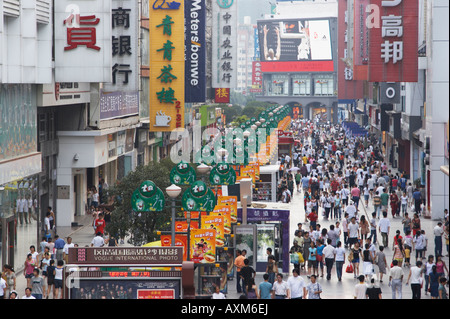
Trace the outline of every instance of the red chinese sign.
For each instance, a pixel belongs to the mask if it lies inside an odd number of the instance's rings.
[[[173,289],[138,289],[137,294],[137,299],[175,299],[175,290]]]
[[[253,61],[252,72],[252,87],[249,92],[256,93],[261,93],[262,91],[262,77],[263,75],[261,69],[261,62],[259,61]]]
[[[230,103],[230,89],[228,88],[216,88],[215,91],[215,102],[218,103]]]
[[[418,76],[418,0],[371,0],[371,6],[372,10],[371,17],[374,22],[369,26],[370,32],[369,78],[369,82],[418,82]]]
[[[70,14],[68,18],[64,20],[64,25],[67,25],[67,42],[68,46],[64,48],[65,51],[74,49],[80,46],[85,46],[88,48],[99,51],[102,49],[96,45],[97,40],[96,35],[96,27],[82,27],[80,26],[97,26],[101,20],[94,15],[85,16],[81,16],[78,14]],[[74,25],[78,25],[79,27],[74,27]]]

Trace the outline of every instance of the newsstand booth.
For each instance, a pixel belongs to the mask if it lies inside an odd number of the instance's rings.
[[[247,225],[253,225],[257,227],[248,227],[249,229],[242,232],[241,236],[235,235],[235,249],[247,249],[247,257],[252,261],[256,272],[265,272],[267,264],[267,256],[266,252],[267,248],[272,248],[272,254],[274,255],[280,269],[285,273],[289,273],[289,252],[290,246],[289,233],[290,225],[289,220],[290,214],[289,205],[285,204],[269,204],[260,202],[260,204],[267,206],[263,208],[247,208]],[[242,208],[238,208],[238,222],[242,224]],[[244,228],[244,225],[239,226]],[[276,206],[279,208],[274,208]]]
[[[109,299],[113,298],[119,299],[188,299],[193,287],[193,265],[189,262],[183,262],[183,247],[87,247],[83,248],[69,248],[69,261],[64,270],[64,299]]]
[[[287,131],[279,130],[277,131],[278,135],[278,156],[280,157],[283,155],[289,155],[292,159],[292,149],[295,143],[292,131]]]

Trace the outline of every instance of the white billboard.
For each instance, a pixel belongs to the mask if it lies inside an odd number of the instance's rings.
[[[310,20],[309,23],[310,38],[311,52],[311,56],[312,60],[332,60],[331,40],[330,31],[329,20]]]
[[[111,70],[112,66],[112,51],[111,14],[111,0],[59,0],[55,2],[55,15],[54,19],[55,31],[55,82],[111,82],[112,78]]]
[[[212,26],[212,88],[235,88],[237,85],[237,61],[238,57],[237,50],[238,22],[237,0],[212,0],[212,19],[214,22]]]

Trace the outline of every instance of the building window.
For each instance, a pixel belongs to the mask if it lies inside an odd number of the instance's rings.
[[[333,75],[316,75],[314,78],[314,95],[319,96],[332,96],[334,93],[334,80]]]
[[[307,96],[311,95],[311,77],[307,75],[295,75],[292,77],[293,95],[296,96]]]
[[[275,96],[284,95],[289,95],[289,77],[286,75],[272,75],[271,90],[271,94],[269,94]]]

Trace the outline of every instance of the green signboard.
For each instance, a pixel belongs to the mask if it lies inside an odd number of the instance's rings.
[[[196,171],[187,163],[183,161],[182,161],[176,165],[171,171],[170,176],[170,180],[172,184],[179,185],[189,185],[195,182],[196,178]]]
[[[210,177],[210,184],[213,185],[234,185],[236,182],[236,173],[232,166],[226,163],[219,163],[211,170]]]
[[[144,181],[139,188],[135,190],[132,196],[132,209],[137,212],[159,212],[163,210],[165,205],[165,200],[163,192],[151,181]]]
[[[190,188],[184,192],[182,199],[182,206],[184,210],[189,211],[202,211],[209,212],[213,211],[216,204],[216,199],[215,195],[211,189],[202,181],[197,181],[192,184]]]

